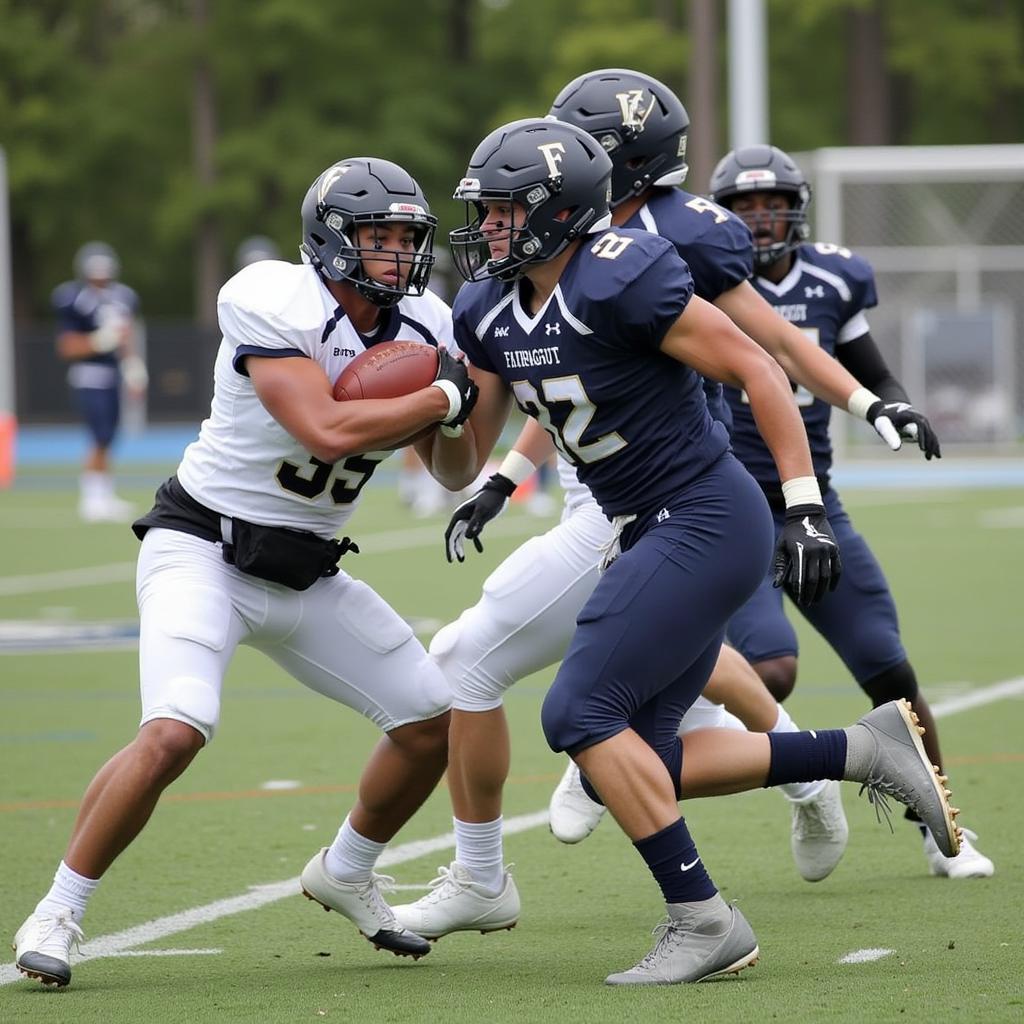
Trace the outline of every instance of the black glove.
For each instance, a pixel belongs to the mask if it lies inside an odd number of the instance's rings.
[[[820,600],[828,590],[834,590],[838,584],[841,572],[841,561],[838,547],[822,505],[806,504],[787,509],[784,527],[776,545],[773,567],[773,585],[777,588],[781,586],[797,603],[809,605]]]
[[[445,533],[446,556],[449,563],[456,559],[462,563],[465,559],[463,543],[464,537],[472,540],[478,552],[484,551],[479,536],[484,526],[503,511],[517,485],[500,473],[494,473],[473,496],[458,506],[453,513]]]
[[[461,400],[460,408],[455,414],[442,421],[443,426],[451,428],[459,428],[469,416],[476,402],[479,391],[478,387],[470,377],[466,363],[452,355],[446,348],[438,345],[438,369],[435,380],[446,380],[454,383],[459,392]]]
[[[940,445],[936,433],[925,416],[915,410],[908,402],[893,402],[889,403],[879,400],[868,408],[866,418],[879,433],[885,436],[880,426],[886,419],[902,438],[915,440],[927,460],[941,457]]]

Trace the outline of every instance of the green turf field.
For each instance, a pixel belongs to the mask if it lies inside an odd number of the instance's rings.
[[[91,1022],[502,1021],[624,1021],[647,1015],[682,1021],[1021,1021],[1024,1017],[1022,972],[1024,708],[1020,691],[964,710],[956,698],[1024,675],[1024,627],[1019,578],[1024,562],[1024,491],[850,491],[845,503],[885,566],[899,605],[905,641],[921,682],[938,711],[954,800],[998,868],[992,880],[952,881],[928,877],[916,832],[897,819],[893,836],[850,785],[844,795],[852,836],[845,858],[830,878],[814,886],[800,880],[790,859],[788,810],[779,794],[763,792],[692,803],[686,814],[709,869],[727,898],[737,900],[758,934],[763,960],[737,978],[704,985],[638,990],[605,988],[603,976],[633,964],[647,949],[662,908],[646,869],[610,820],[577,848],[559,845],[538,818],[563,767],[541,736],[538,710],[551,672],[522,681],[507,701],[515,742],[505,818],[521,829],[506,840],[525,908],[514,932],[449,936],[415,964],[372,949],[349,922],[301,898],[294,880],[310,855],[334,836],[375,733],[349,711],[305,690],[255,653],[243,648],[229,672],[217,740],[169,791],[146,831],[108,873],[85,918],[87,961],[78,961],[71,988],[57,992],[17,979],[8,956],[0,965],[0,1021]],[[97,767],[133,735],[138,717],[135,651],[113,650],[0,654],[0,932],[8,939],[47,888],[85,785]],[[133,620],[135,540],[124,527],[78,525],[71,489],[42,472],[0,496],[0,648],[20,631],[11,620],[52,627]],[[441,541],[444,519],[411,521],[386,487],[377,486],[350,526],[364,553],[344,563],[430,633],[476,598],[485,573],[529,534],[554,521],[532,519],[515,507],[485,535],[486,553],[458,567],[445,564]],[[848,725],[866,704],[836,658],[802,627],[801,683],[787,707],[804,727]],[[448,798],[442,789],[396,839],[388,871],[403,885],[425,885],[450,858]],[[869,962],[839,963],[864,949],[892,951]],[[148,504],[149,481],[126,496]],[[265,789],[275,779],[293,788]]]

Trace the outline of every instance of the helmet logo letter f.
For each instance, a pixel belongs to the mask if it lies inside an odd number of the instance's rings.
[[[565,152],[565,147],[563,143],[558,142],[539,144],[537,148],[543,155],[547,165],[549,176],[556,177],[560,175],[559,166],[562,160],[562,156]]]

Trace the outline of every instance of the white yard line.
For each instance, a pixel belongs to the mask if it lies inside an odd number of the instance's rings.
[[[224,917],[262,907],[299,893],[299,879],[294,877],[283,881],[253,886],[245,893],[147,922],[122,931],[86,941],[82,960],[119,955],[131,949]],[[933,705],[932,710],[935,717],[944,717],[1024,694],[1024,677],[999,682]],[[410,842],[385,850],[377,865],[382,868],[415,860],[428,854],[454,848],[454,832],[427,839]],[[544,810],[506,819],[503,828],[505,836],[527,831],[548,823],[548,812]],[[840,962],[863,962],[892,952],[887,950],[859,950],[844,957]],[[0,966],[0,987],[22,977],[12,963]]]

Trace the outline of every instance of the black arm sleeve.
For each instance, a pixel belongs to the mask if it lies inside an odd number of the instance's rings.
[[[848,342],[836,346],[836,356],[840,363],[865,387],[874,392],[885,402],[911,402],[900,382],[893,376],[870,333],[866,333]]]

